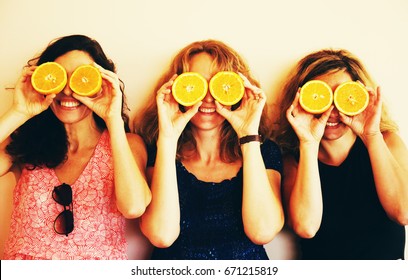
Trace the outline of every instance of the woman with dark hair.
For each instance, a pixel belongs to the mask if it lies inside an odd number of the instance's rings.
[[[115,72],[115,67],[112,61],[108,59],[97,41],[82,35],[73,35],[60,38],[51,43],[38,58],[31,60],[16,84],[13,105],[0,119],[0,176],[10,171],[15,175],[17,183],[13,194],[14,206],[10,229],[10,235],[5,245],[4,258],[9,259],[126,259],[125,218],[135,218],[142,215],[151,198],[151,194],[146,182],[144,172],[146,161],[146,153],[143,142],[139,136],[130,133],[122,84]],[[37,66],[48,61],[58,62],[66,71],[69,79],[74,70],[81,65],[90,64],[98,68],[103,79],[101,91],[94,97],[84,97],[73,93],[68,83],[60,93],[44,96],[35,91],[30,82],[31,75]]]
[[[302,259],[395,259],[404,258],[405,233],[404,226],[408,224],[408,150],[398,134],[397,126],[391,119],[383,103],[380,88],[376,86],[363,65],[356,57],[346,50],[320,50],[306,56],[299,61],[283,92],[279,128],[276,132],[276,139],[284,150],[284,165],[283,188],[284,202],[288,223],[300,237],[300,253]],[[369,94],[369,106],[361,113],[354,116],[346,116],[333,106],[323,114],[314,115],[303,110],[299,102],[299,88],[311,80],[320,80],[329,85],[333,91],[343,83],[353,81],[363,83]]]
[[[283,224],[283,213],[280,195],[280,183],[281,157],[279,149],[275,143],[268,139],[269,131],[264,108],[266,98],[257,81],[253,79],[248,66],[237,52],[220,41],[208,40],[191,43],[181,50],[172,61],[170,67],[158,82],[154,93],[156,97],[147,111],[138,131],[148,144],[148,158],[147,177],[151,184],[152,200],[141,220],[141,230],[156,247],[153,252],[153,259],[268,259],[262,244],[270,242],[281,229]],[[240,74],[244,81],[245,94],[240,103],[232,106],[221,106],[208,91],[203,100],[190,107],[178,105],[171,93],[171,87],[176,77],[184,72],[195,72],[201,74],[208,82],[218,71],[232,71]],[[259,136],[263,136],[263,144]]]

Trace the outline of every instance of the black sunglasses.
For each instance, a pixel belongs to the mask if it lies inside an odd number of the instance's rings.
[[[60,185],[55,187],[52,193],[53,199],[59,204],[64,206],[64,210],[57,216],[54,222],[54,230],[56,233],[68,236],[68,234],[72,232],[74,228],[73,208],[72,205],[72,189],[70,185],[64,183]]]

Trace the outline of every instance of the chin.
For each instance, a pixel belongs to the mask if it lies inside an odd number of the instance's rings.
[[[78,113],[64,114],[56,114],[56,116],[62,123],[67,124],[73,124],[81,122],[83,120],[88,118],[89,116],[83,112],[76,112]]]
[[[324,131],[323,139],[328,140],[336,140],[340,138],[347,133],[348,128],[342,123],[341,123],[335,128],[326,128],[325,133]]]

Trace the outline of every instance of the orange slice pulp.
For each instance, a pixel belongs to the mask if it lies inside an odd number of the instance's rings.
[[[191,106],[195,104],[203,99],[207,93],[208,89],[208,85],[206,80],[201,74],[194,72],[186,72],[179,75],[174,81],[172,88],[172,94],[176,101],[180,104],[184,106]]]
[[[244,84],[242,79],[237,73],[229,71],[221,71],[214,75],[211,79],[209,85],[210,92],[213,97],[221,104],[228,106],[233,105],[239,102],[242,98],[245,92]]]
[[[83,96],[92,96],[99,92],[101,88],[102,84],[102,78],[99,70],[95,67],[91,65],[82,65],[75,69],[70,78],[69,85],[72,90],[77,94]]]
[[[67,80],[67,74],[64,68],[59,64],[55,62],[46,62],[37,67],[34,71],[31,77],[31,83],[34,89],[38,92],[45,95],[54,94],[58,93],[66,86]]]
[[[347,115],[352,116],[359,114],[365,110],[368,105],[369,101],[369,96],[368,92],[363,85],[357,82],[347,82],[342,84],[337,87],[334,93],[334,103],[337,109],[341,112]]]
[[[302,108],[306,111],[313,114],[320,114],[324,112],[329,109],[333,102],[333,94],[331,88],[325,82],[318,80],[310,80],[301,87],[300,93],[300,97],[299,101]]]

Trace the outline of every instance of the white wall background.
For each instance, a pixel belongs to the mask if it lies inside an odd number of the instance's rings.
[[[408,0],[343,0],[339,1],[321,0],[298,1],[294,0],[208,0],[204,1],[192,0],[118,0],[114,1],[94,0],[0,0],[0,115],[11,105],[12,91],[5,89],[13,86],[27,60],[43,50],[49,41],[57,37],[76,33],[85,34],[98,40],[108,55],[117,65],[119,75],[125,83],[132,118],[138,117],[141,109],[152,96],[151,90],[155,82],[176,52],[190,42],[210,38],[222,40],[240,52],[246,59],[268,95],[269,105],[273,104],[281,84],[290,67],[299,59],[308,53],[323,48],[346,48],[361,58],[378,84],[382,86],[383,93],[395,119],[399,123],[402,137],[408,143],[407,99],[408,59]],[[267,248],[271,258],[285,259],[293,256],[290,236],[281,233]],[[0,180],[0,188],[8,184],[9,179],[4,178]],[[136,256],[143,251],[134,251]]]

